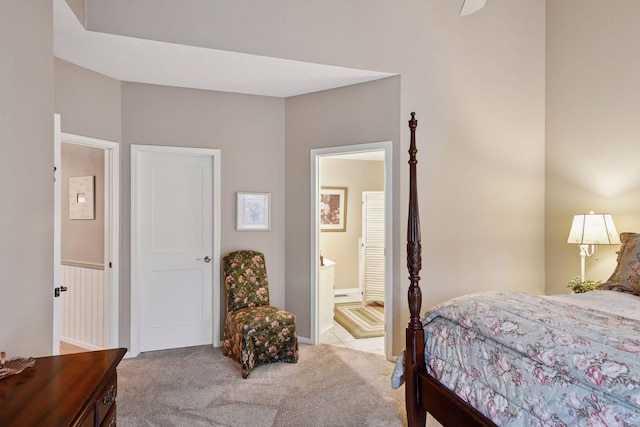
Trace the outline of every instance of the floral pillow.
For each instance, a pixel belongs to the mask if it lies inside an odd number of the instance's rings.
[[[229,312],[232,312],[245,307],[254,307],[262,305],[269,305],[269,298],[268,283],[264,258],[263,253],[252,251],[235,251],[224,257],[225,281],[227,303]]]
[[[619,235],[622,243],[620,250],[618,252],[617,265],[611,277],[597,288],[601,290],[612,290],[634,294],[640,296],[640,234],[624,232]]]

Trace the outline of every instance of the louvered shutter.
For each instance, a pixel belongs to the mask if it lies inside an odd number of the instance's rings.
[[[362,220],[363,228],[362,232],[363,282],[363,305],[371,301],[375,301],[384,303],[385,257],[385,201],[384,192],[377,191],[375,192],[362,192]]]

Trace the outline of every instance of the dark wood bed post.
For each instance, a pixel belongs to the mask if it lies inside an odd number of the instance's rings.
[[[409,126],[411,135],[409,152],[410,178],[408,225],[407,232],[407,266],[409,274],[410,284],[408,292],[408,302],[410,313],[410,319],[406,331],[406,347],[404,366],[406,406],[408,426],[424,426],[426,422],[426,410],[420,406],[418,392],[418,370],[425,369],[424,350],[424,330],[420,318],[422,296],[419,284],[420,277],[419,273],[422,266],[421,258],[420,225],[418,205],[416,167],[418,162],[416,158],[417,151],[415,137],[415,133],[418,122],[415,118],[415,113],[412,111]]]
[[[407,419],[409,427],[426,426],[427,409],[443,426],[478,426],[497,427],[494,423],[464,401],[427,373],[425,359],[425,333],[420,318],[422,295],[419,283],[420,278],[419,273],[422,267],[416,169],[417,164],[415,134],[418,123],[412,111],[409,123],[411,138],[409,151],[410,179],[409,204],[407,239],[407,264],[410,282],[408,293],[408,302],[410,313],[410,319],[406,331],[406,344],[404,366],[405,392]]]

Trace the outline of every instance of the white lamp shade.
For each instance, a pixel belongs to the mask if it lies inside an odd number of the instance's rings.
[[[598,245],[609,245],[621,243],[611,215],[607,214],[597,214],[592,212],[588,214],[575,215],[573,221],[567,243],[575,244]]]

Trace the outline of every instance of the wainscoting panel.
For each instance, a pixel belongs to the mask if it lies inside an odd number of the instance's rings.
[[[61,340],[90,349],[101,349],[106,347],[107,337],[107,328],[110,323],[108,306],[109,298],[109,291],[105,285],[104,270],[95,267],[89,268],[76,265],[67,265],[72,263],[63,261],[61,268],[61,285],[66,287],[67,291],[61,293]]]

